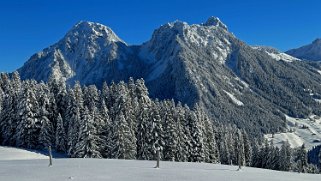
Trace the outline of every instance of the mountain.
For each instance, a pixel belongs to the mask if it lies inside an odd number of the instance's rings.
[[[288,54],[298,58],[307,60],[316,61],[321,61],[321,39],[319,38],[315,40],[312,43],[299,48],[293,49],[290,50],[286,52]]]
[[[51,75],[55,78],[62,78],[71,83],[78,80],[82,83],[86,83],[91,84],[113,79],[117,81],[125,79],[132,73],[126,67],[137,67],[135,60],[133,57],[133,50],[127,46],[125,42],[120,39],[111,29],[98,23],[86,22],[79,22],[66,34],[64,38],[57,43],[32,56],[18,71],[20,72],[23,79],[33,79],[47,81]]]
[[[155,30],[150,40],[141,45],[129,46],[122,40],[109,28],[98,23],[86,22],[81,22],[77,24],[57,43],[32,56],[18,71],[23,79],[49,80],[50,75],[54,78],[65,79],[71,85],[77,80],[86,85],[91,84],[101,85],[103,81],[111,82],[112,81],[127,80],[131,77],[144,79],[152,97],[162,99],[173,99],[193,107],[198,103],[215,121],[223,123],[232,123],[254,135],[259,135],[263,133],[284,131],[286,127],[286,122],[284,114],[293,117],[307,117],[311,115],[321,115],[320,104],[317,100],[321,97],[321,77],[317,69],[305,62],[273,49],[252,47],[241,41],[228,31],[228,27],[216,17],[210,17],[205,23],[192,25],[179,21],[168,23]]]

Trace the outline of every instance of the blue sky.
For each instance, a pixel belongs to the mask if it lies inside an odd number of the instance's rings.
[[[114,30],[116,34],[129,44],[139,44],[146,41],[150,38],[153,31],[161,25],[178,19],[192,24],[204,22],[209,16],[216,16],[220,18],[238,38],[252,45],[266,45],[275,47],[281,50],[285,50],[303,45],[309,43],[318,37],[321,38],[321,1],[317,0],[197,0],[193,1],[185,0],[93,0],[86,1],[82,0],[56,0],[52,1],[42,0],[1,0],[0,5],[0,71],[12,71],[23,65],[24,62],[33,54],[45,48],[61,39],[68,30],[76,23],[82,20],[92,21],[101,23],[110,27]]]

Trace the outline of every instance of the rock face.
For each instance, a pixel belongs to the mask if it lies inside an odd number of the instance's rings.
[[[321,61],[321,40],[320,38],[315,40],[310,44],[299,48],[290,50],[286,52],[288,54],[301,59],[315,61]]]
[[[286,125],[284,114],[296,117],[305,117],[311,114],[321,115],[319,104],[316,100],[321,96],[321,77],[315,68],[304,62],[290,56],[271,49],[250,47],[236,38],[218,18],[210,17],[205,23],[190,25],[184,22],[178,21],[166,24],[155,30],[150,40],[141,45],[129,46],[123,41],[109,28],[98,23],[80,22],[71,29],[61,41],[32,56],[19,71],[23,79],[32,78],[46,81],[51,76],[65,79],[70,85],[76,80],[83,84],[95,84],[100,86],[104,80],[108,82],[123,80],[127,81],[129,77],[138,78],[144,78],[152,96],[161,99],[174,99],[192,107],[197,104],[201,105],[214,120],[223,123],[233,123],[255,135],[262,133],[279,131],[284,129]]]

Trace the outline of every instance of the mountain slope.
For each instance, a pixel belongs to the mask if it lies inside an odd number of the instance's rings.
[[[307,60],[316,61],[321,61],[321,40],[320,38],[315,40],[312,43],[299,48],[293,49],[290,50],[286,52],[288,54],[298,58]]]
[[[51,74],[56,78],[65,78],[70,85],[77,79],[83,84],[95,84],[99,86],[105,81],[109,82],[113,81],[126,80],[131,77],[144,79],[152,97],[163,99],[174,99],[192,107],[199,103],[214,120],[222,123],[233,123],[254,135],[285,130],[286,122],[284,114],[294,117],[306,117],[312,114],[321,115],[321,111],[317,108],[320,103],[315,99],[321,96],[321,77],[317,70],[307,63],[278,52],[250,47],[243,42],[237,39],[217,17],[210,17],[205,23],[192,25],[179,21],[168,23],[155,30],[151,39],[142,45],[136,46],[129,46],[120,39],[107,27],[96,23],[82,22],[78,24],[58,43],[33,56],[19,71],[23,79],[30,78],[47,81]]]

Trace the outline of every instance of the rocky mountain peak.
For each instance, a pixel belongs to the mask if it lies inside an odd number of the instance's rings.
[[[80,21],[79,23],[75,24],[67,34],[66,33],[65,39],[68,38],[78,38],[76,39],[84,38],[84,39],[88,38],[92,40],[99,38],[101,38],[110,42],[121,42],[125,43],[112,31],[112,29],[106,26],[99,23],[97,23],[86,21]]]
[[[314,44],[321,45],[321,38],[318,38],[316,39],[311,43]]]
[[[212,16],[210,17],[209,17],[207,21],[202,25],[207,26],[213,26],[220,27],[226,30],[228,29],[226,25],[217,17]]]

